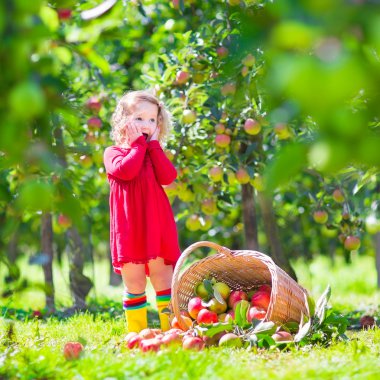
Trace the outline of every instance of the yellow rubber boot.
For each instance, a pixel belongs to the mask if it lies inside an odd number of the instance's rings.
[[[159,317],[162,331],[166,331],[170,329],[171,328],[169,320],[169,314],[165,312],[164,308],[165,309],[168,309],[170,303],[171,297],[171,289],[156,292],[156,300]]]
[[[137,294],[125,293],[123,301],[123,307],[125,311],[125,315],[127,324],[127,332],[139,332],[147,327],[148,323],[147,316],[147,308],[146,297],[145,293]]]

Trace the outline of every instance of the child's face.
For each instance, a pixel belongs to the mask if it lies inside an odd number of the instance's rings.
[[[151,103],[146,101],[141,101],[136,104],[134,108],[134,112],[130,115],[131,119],[135,122],[135,124],[140,126],[142,132],[145,136],[147,138],[151,137],[155,130],[157,126],[158,122],[157,118],[158,116],[158,109],[157,105]]]

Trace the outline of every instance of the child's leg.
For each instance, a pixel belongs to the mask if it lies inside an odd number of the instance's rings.
[[[172,265],[165,265],[164,259],[158,257],[157,259],[149,261],[149,270],[151,282],[156,292],[156,299],[159,316],[162,330],[166,331],[170,329],[169,316],[161,311],[166,308],[167,308],[170,302],[171,296],[171,283],[172,279],[173,271]]]
[[[124,288],[123,306],[127,323],[127,332],[138,332],[146,328],[147,328],[147,317],[146,296],[145,291],[146,285],[145,264],[136,264],[128,263],[123,265],[121,272],[125,289]]]

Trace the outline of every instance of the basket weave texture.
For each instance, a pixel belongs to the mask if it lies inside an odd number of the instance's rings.
[[[279,323],[284,323],[290,321],[300,322],[302,315],[308,315],[308,310],[306,298],[308,293],[284,271],[276,265],[270,257],[257,251],[245,250],[232,250],[209,241],[200,241],[189,246],[181,255],[174,270],[172,282],[172,292],[171,307],[179,324],[184,330],[189,329],[180,315],[181,310],[187,310],[189,300],[195,296],[194,292],[195,286],[206,278],[214,277],[219,281],[226,283],[232,290],[241,290],[248,292],[263,284],[272,285],[271,300],[264,320]],[[201,247],[209,247],[215,249],[218,253],[207,257],[194,263],[181,274],[181,269],[185,261],[194,250]]]

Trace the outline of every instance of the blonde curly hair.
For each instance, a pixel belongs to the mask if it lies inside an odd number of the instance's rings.
[[[157,105],[158,109],[157,124],[160,129],[158,139],[161,144],[164,144],[168,138],[171,131],[172,121],[172,116],[163,103],[154,95],[153,91],[147,90],[134,90],[126,93],[120,98],[112,115],[111,120],[111,124],[112,128],[111,133],[111,138],[115,143],[117,145],[121,145],[127,142],[126,130],[125,125],[128,117],[134,112],[134,108],[137,103],[141,101],[146,101],[151,103]]]

